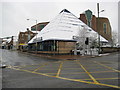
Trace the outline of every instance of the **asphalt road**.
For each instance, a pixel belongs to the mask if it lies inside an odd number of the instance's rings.
[[[2,71],[3,80],[2,81],[2,88],[120,88],[118,87],[119,81],[118,83],[119,78],[118,75],[120,71],[119,72],[118,65],[118,58],[119,54],[118,53],[114,53],[109,55],[99,57],[89,58],[80,58],[76,60],[62,60],[50,59],[36,56],[29,54],[22,53],[17,51],[13,51],[3,50],[2,53],[2,57],[3,63],[9,66],[8,68],[4,68]]]

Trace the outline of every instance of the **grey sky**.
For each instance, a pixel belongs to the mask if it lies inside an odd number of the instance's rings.
[[[92,2],[83,2],[79,1],[75,2],[74,0],[70,0],[70,2],[69,2],[66,0],[65,2],[63,1],[57,1],[59,2],[53,1],[53,2],[50,0],[49,2],[46,0],[44,1],[46,2],[33,2],[36,0],[32,0],[25,2],[27,0],[24,0],[24,2],[16,2],[16,0],[12,0],[11,2],[7,2],[7,0],[1,3],[0,4],[0,12],[2,9],[2,13],[0,14],[0,18],[2,21],[0,20],[0,30],[2,30],[2,32],[0,32],[0,37],[15,36],[17,36],[19,33],[19,31],[25,31],[27,27],[29,27],[35,24],[35,20],[38,20],[38,22],[44,22],[52,20],[56,15],[58,15],[61,10],[65,8],[69,10],[71,12],[78,17],[79,17],[79,14],[84,12],[85,10],[89,9],[93,11],[93,15],[94,13],[97,17],[97,5],[95,0]],[[100,10],[105,10],[105,12],[100,13],[100,17],[108,17],[110,21],[112,28],[112,30],[117,31],[118,31],[118,4],[117,0],[113,2],[100,2]],[[25,19],[29,18],[32,19],[28,21]],[[12,2],[13,1],[15,2]],[[2,14],[2,17],[1,15]]]

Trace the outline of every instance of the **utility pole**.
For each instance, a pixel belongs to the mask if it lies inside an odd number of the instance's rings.
[[[97,25],[98,37],[98,54],[100,54],[100,49],[101,51],[100,44],[100,31],[99,27],[100,25],[99,20],[99,16],[100,12],[104,12],[106,10],[103,10],[99,11],[99,3],[97,3],[97,7],[98,15]]]
[[[38,47],[37,42],[37,20],[35,20],[36,24],[35,26],[36,36],[36,43],[35,47],[36,45],[36,50],[35,51],[37,55],[37,45]],[[29,20],[31,19],[26,19]]]
[[[98,37],[98,54],[100,54],[100,36],[99,23],[99,3],[97,3],[97,7],[98,15],[97,25]]]

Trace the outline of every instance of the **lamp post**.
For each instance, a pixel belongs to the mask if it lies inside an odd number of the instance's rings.
[[[100,12],[104,12],[106,10],[103,10],[99,11],[99,3],[97,3],[97,8],[98,14],[98,18],[97,23],[98,21],[97,25],[98,37],[98,54],[100,54],[100,36],[99,23],[99,16]]]
[[[37,53],[37,45],[38,47],[37,42],[37,20],[35,20],[36,22],[36,55]]]
[[[37,45],[38,47],[37,42],[37,20],[35,20],[36,24],[35,26],[36,34],[36,55],[37,53]],[[29,20],[31,19],[26,19]]]

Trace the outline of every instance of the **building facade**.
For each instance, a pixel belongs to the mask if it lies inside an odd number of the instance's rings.
[[[37,34],[35,33],[34,33],[28,29],[26,29],[28,30],[24,32],[20,32],[18,38],[18,50],[21,50],[22,51],[24,47],[25,46],[26,46],[29,41]]]
[[[112,32],[110,23],[108,18],[102,17],[100,17],[99,20],[99,25],[97,21],[97,27],[99,28],[99,32],[97,29],[97,33],[98,31],[100,35],[101,35],[106,39],[111,42],[112,42]],[[98,22],[98,17],[97,20]]]
[[[13,37],[12,35],[10,42],[7,42],[7,49],[9,50],[13,48]]]
[[[79,19],[81,20],[90,27],[97,32],[107,40],[110,42],[112,42],[112,37],[111,26],[108,18],[103,17],[99,17],[99,25],[98,22],[98,18],[94,15],[91,14],[93,13],[89,10],[85,11],[85,13],[81,14],[80,13],[80,18]]]
[[[94,30],[84,23],[69,11],[65,9],[61,11],[58,16],[53,19],[53,20],[48,23],[48,25],[39,32],[36,37],[33,37],[28,43],[28,48],[29,52],[37,53],[54,54],[72,54],[72,51],[76,52],[76,43],[79,43],[79,46],[82,48],[81,51],[82,49],[84,54],[86,48],[88,52],[87,45],[88,47],[88,43],[91,48],[92,43],[89,43],[90,42],[92,42],[96,40],[97,39],[96,34],[98,33],[94,31]],[[89,37],[89,42],[88,41],[88,40],[86,41]],[[88,23],[90,24],[90,20]]]
[[[10,37],[3,38],[1,46],[2,49],[8,49],[8,50],[12,49],[13,43],[13,37],[14,36]]]
[[[31,27],[32,32],[33,31],[36,31],[36,27],[38,32],[39,31],[40,31],[50,22],[41,22],[43,23],[38,23],[37,26],[35,25]]]
[[[76,41],[68,40],[44,40],[46,41],[38,42],[37,43],[37,49],[36,47],[36,43],[32,43],[28,45],[28,52],[31,52],[36,53],[36,52],[40,54],[50,54],[54,55],[63,54],[72,54],[72,50],[75,49],[75,45]]]

